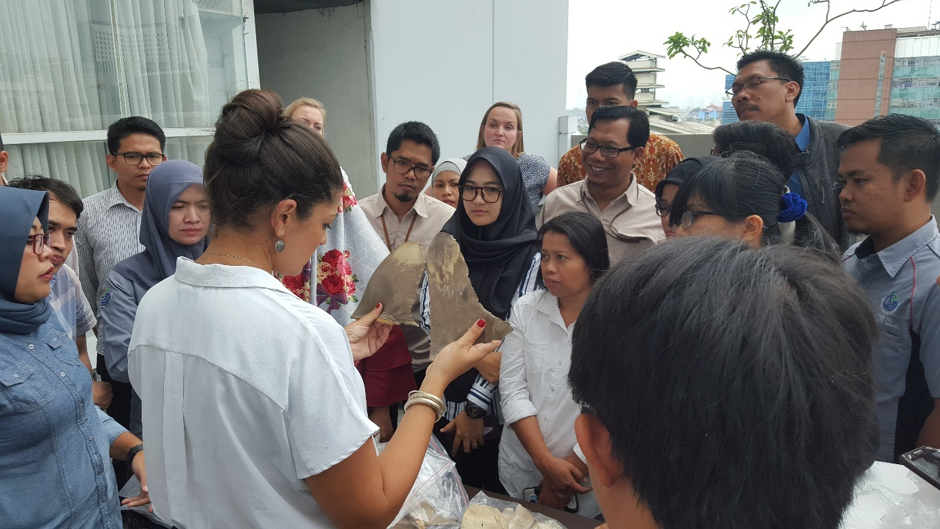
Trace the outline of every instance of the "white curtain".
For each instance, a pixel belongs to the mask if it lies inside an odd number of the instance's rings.
[[[198,5],[190,0],[5,0],[0,5],[0,133],[102,130],[118,118],[135,114],[149,117],[164,127],[211,127],[217,109],[210,109],[209,62]],[[114,178],[105,165],[105,141],[10,146],[8,178],[38,173],[68,181],[85,197],[110,185]],[[189,159],[200,163],[207,141],[201,138],[172,141],[168,145],[168,157]]]

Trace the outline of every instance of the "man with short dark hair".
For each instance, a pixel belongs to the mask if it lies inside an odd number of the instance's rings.
[[[144,117],[134,116],[120,119],[108,127],[106,164],[116,175],[116,181],[110,188],[84,199],[84,211],[79,219],[75,242],[79,256],[80,276],[84,293],[97,316],[100,303],[107,302],[108,294],[105,290],[108,274],[117,263],[142,251],[144,247],[138,241],[147,180],[152,169],[167,159],[164,152],[167,138],[157,123]],[[131,385],[112,380],[108,373],[102,352],[102,344],[98,342],[97,370],[102,380],[112,384],[113,400],[107,412],[126,428],[130,427]],[[116,474],[120,482],[124,472],[116,465]]]
[[[588,124],[592,121],[593,112],[600,106],[631,106],[635,107],[639,104],[635,98],[637,79],[631,68],[621,61],[614,61],[597,67],[585,77],[587,96],[585,111]],[[643,154],[635,163],[634,172],[639,183],[650,191],[654,191],[657,185],[683,158],[680,148],[675,142],[667,137],[651,132]],[[557,186],[559,187],[583,180],[587,174],[583,165],[581,147],[576,145],[569,150],[561,159],[558,166]]]
[[[592,486],[609,528],[654,529],[668,528],[839,529],[845,508],[853,501],[855,484],[873,461],[876,423],[871,358],[874,322],[862,293],[829,257],[782,244],[755,251],[731,239],[686,237],[655,246],[638,258],[611,269],[586,300],[573,334],[571,364],[568,381],[582,412],[575,422],[576,437],[587,461]]]
[[[539,218],[539,226],[558,215],[570,211],[588,212],[598,218],[604,226],[607,236],[611,265],[628,255],[643,251],[653,243],[664,238],[661,222],[655,212],[655,194],[639,184],[633,170],[638,161],[643,158],[649,135],[649,122],[645,113],[632,106],[602,106],[593,112],[588,137],[579,144],[587,174],[586,179],[557,189],[547,196]]]
[[[839,196],[846,227],[853,232],[868,234],[867,238],[847,251],[843,258],[846,271],[855,278],[867,294],[878,325],[879,339],[874,351],[874,374],[876,382],[880,440],[878,459],[895,463],[901,454],[923,445],[940,447],[940,289],[934,279],[940,275],[940,233],[930,207],[940,187],[940,134],[933,124],[915,117],[892,114],[878,117],[845,131],[839,138],[839,146],[844,149],[838,176],[843,186]]]
[[[737,64],[738,72],[728,93],[740,121],[752,120],[773,123],[790,133],[794,140],[794,149],[798,152],[797,165],[788,182],[789,189],[807,200],[809,211],[844,250],[851,244],[852,240],[841,219],[836,188],[839,156],[836,144],[839,134],[849,127],[833,122],[817,121],[795,111],[804,83],[803,67],[797,59],[783,53],[767,51],[757,51],[742,55]]]
[[[435,133],[424,123],[412,121],[400,124],[390,133],[385,151],[381,155],[381,166],[386,179],[379,193],[360,200],[359,204],[370,223],[389,250],[393,251],[406,242],[415,242],[427,247],[455,211],[452,207],[422,192],[440,156],[440,147]],[[413,374],[420,379],[429,364],[430,344],[428,334],[418,327],[402,326],[393,330],[383,350],[360,364],[366,386],[370,418],[380,426],[382,440],[387,440],[397,421],[397,403],[406,400],[408,391],[416,386],[391,382],[408,379]],[[377,388],[385,389],[381,395]]]
[[[49,197],[48,228],[49,238],[49,246],[52,251],[50,262],[54,268],[54,275],[50,285],[50,305],[69,338],[76,342],[79,358],[93,376],[93,371],[86,347],[86,334],[98,324],[92,309],[84,295],[77,273],[66,263],[73,250],[73,238],[77,230],[77,222],[83,210],[81,198],[72,186],[64,181],[33,175],[7,182],[9,186],[24,189],[47,192]],[[110,385],[103,382],[93,381],[93,401],[102,409],[107,409],[111,399]]]

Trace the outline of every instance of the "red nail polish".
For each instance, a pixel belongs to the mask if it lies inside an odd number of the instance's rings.
[[[485,325],[486,324],[484,319],[479,319],[476,323],[478,327],[479,327],[483,328]]]
[[[381,303],[378,303],[376,306],[376,308],[380,308],[381,307]]]

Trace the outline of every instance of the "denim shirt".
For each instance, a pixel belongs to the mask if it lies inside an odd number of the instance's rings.
[[[51,317],[43,326],[29,334],[0,334],[0,525],[7,529],[53,527],[121,529],[122,525],[114,473],[107,454],[113,441],[126,430],[93,405],[90,375],[79,359],[75,343],[69,339],[57,318]]]

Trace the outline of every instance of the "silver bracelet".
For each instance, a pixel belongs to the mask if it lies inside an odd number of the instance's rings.
[[[409,397],[409,398],[404,405],[404,411],[407,412],[410,406],[414,404],[420,404],[428,406],[435,412],[436,416],[435,422],[439,422],[444,415],[445,408],[439,403],[427,398],[419,396]]]
[[[409,393],[408,398],[418,397],[428,399],[434,402],[442,409],[446,410],[446,406],[443,400],[439,397],[433,394],[426,392],[418,390],[414,390]]]

